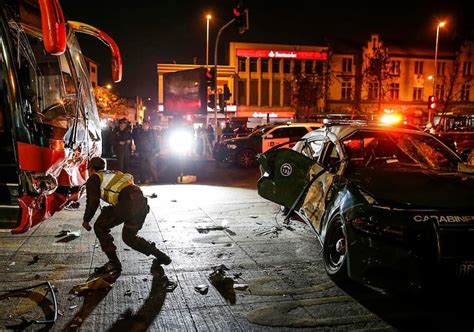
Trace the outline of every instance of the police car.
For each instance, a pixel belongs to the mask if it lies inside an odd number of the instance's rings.
[[[384,288],[404,289],[411,286],[418,291],[431,280],[472,279],[474,275],[474,167],[466,165],[456,153],[435,137],[423,132],[401,128],[367,124],[363,125],[336,125],[323,127],[308,134],[291,149],[274,149],[258,156],[258,161],[264,171],[258,183],[258,193],[265,198],[286,207],[288,214],[295,213],[315,230],[322,245],[322,256],[326,271],[334,280],[350,279]]]
[[[213,151],[213,156],[215,160],[222,162],[236,163],[239,167],[247,168],[256,164],[256,156],[260,153],[264,152],[275,146],[280,145],[284,146],[286,142],[294,142],[313,130],[321,127],[323,123],[289,123],[287,124],[271,125],[265,126],[254,131],[248,136],[223,140],[215,145]]]

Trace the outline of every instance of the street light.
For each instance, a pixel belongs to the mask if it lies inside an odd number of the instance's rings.
[[[112,85],[111,84],[107,84],[106,87],[109,91],[110,90],[112,89]]]
[[[212,17],[210,14],[207,14],[206,18],[207,22],[206,27],[207,25],[206,36],[206,67],[208,67],[209,51],[209,23]]]
[[[438,48],[439,32],[440,28],[444,27],[446,25],[446,21],[442,21],[438,23],[436,31],[436,35],[435,52],[434,65],[433,84],[433,95],[436,96],[436,88],[437,68],[437,56]],[[430,124],[432,119],[432,114],[431,109],[429,109],[428,120]]]

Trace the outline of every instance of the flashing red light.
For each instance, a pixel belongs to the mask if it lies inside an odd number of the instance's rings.
[[[437,96],[436,96],[433,95],[428,97],[428,108],[431,110],[436,110],[437,106],[437,98],[438,100]]]

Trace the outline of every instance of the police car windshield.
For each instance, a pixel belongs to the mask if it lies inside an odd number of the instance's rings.
[[[356,133],[343,140],[342,144],[349,160],[350,165],[355,168],[366,167],[416,167],[441,171],[455,172],[460,159],[451,151],[436,139],[428,135],[399,132],[357,131]]]

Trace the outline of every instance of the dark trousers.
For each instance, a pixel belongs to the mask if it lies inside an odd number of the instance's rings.
[[[94,230],[104,253],[113,252],[117,249],[114,243],[114,239],[110,232],[111,228],[115,227],[123,223],[122,238],[125,244],[137,251],[147,255],[152,254],[156,249],[154,244],[137,235],[137,234],[142,227],[149,210],[146,200],[138,186],[132,185],[122,190],[119,199],[119,203],[115,206],[108,206],[103,208],[101,213],[96,221],[94,225]]]
[[[129,170],[130,151],[130,147],[128,143],[123,145],[116,145],[116,150],[117,166],[118,170],[124,172],[128,172]]]
[[[140,178],[142,182],[149,180],[153,181],[154,182],[158,180],[158,176],[156,168],[155,159],[155,157],[152,151],[141,151],[140,153],[139,151],[140,167]]]

